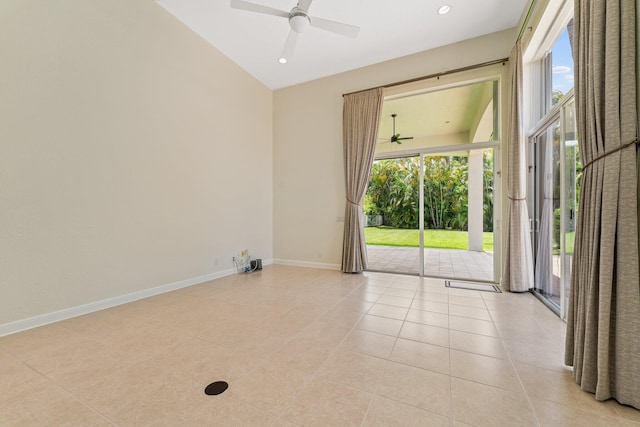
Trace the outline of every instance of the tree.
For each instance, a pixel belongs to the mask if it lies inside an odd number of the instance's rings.
[[[373,165],[368,190],[365,197],[366,203],[366,213],[377,213],[383,215],[384,224],[397,228],[419,228],[419,161],[417,157],[376,161]],[[464,231],[468,229],[468,158],[464,156],[427,156],[425,160],[424,194],[425,200],[424,222],[427,229],[451,229]],[[492,231],[493,227],[493,155],[487,151],[484,158],[484,218],[485,230]]]
[[[449,156],[430,156],[425,158],[425,184],[424,188],[425,206],[425,227],[431,229],[447,229],[466,230],[468,223],[467,217],[468,207],[468,161],[467,157]]]
[[[493,150],[485,150],[483,154],[483,231],[488,232],[493,232],[494,192],[494,163]]]
[[[560,102],[564,97],[564,93],[562,91],[558,90],[553,90],[552,93],[552,106],[554,106]]]
[[[418,179],[419,175],[417,159],[411,158],[396,160],[384,160],[374,163],[366,197],[375,206],[374,210],[383,215],[385,225],[390,225],[397,228],[418,228]]]

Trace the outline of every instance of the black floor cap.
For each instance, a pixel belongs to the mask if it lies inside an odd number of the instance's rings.
[[[228,383],[223,381],[217,381],[208,385],[205,389],[205,394],[210,395],[218,395],[222,393],[227,390],[228,386]]]

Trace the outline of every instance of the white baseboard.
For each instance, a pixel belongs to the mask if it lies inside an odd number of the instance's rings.
[[[0,337],[41,326],[86,314],[120,305],[198,284],[232,275],[238,272],[233,268],[171,283],[147,289],[78,306],[3,324],[0,325]],[[269,260],[266,262],[263,261],[263,265],[267,265],[273,262]]]
[[[282,265],[315,268],[321,269],[338,270],[342,269],[340,264],[321,263],[302,261],[292,260],[278,259],[274,259],[272,264]]]

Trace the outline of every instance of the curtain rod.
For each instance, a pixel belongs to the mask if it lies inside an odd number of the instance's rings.
[[[527,27],[529,21],[531,17],[534,7],[537,2],[537,0],[531,0],[531,2],[528,11],[526,15],[519,33],[517,39],[517,41],[521,40],[522,37]]]
[[[388,84],[372,88],[355,91],[343,94],[342,97],[349,95],[369,90],[379,88],[377,87],[388,88],[398,86],[438,77],[474,69],[493,65],[502,63],[504,66],[504,63],[508,62],[508,58],[503,58],[473,65],[463,67],[423,76],[401,81]]]

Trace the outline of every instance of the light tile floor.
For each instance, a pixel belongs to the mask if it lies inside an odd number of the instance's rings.
[[[335,271],[268,265],[262,272],[237,275],[0,338],[0,426],[139,426],[158,425],[181,426],[350,426],[640,426],[640,411],[611,401],[599,402],[575,384],[563,363],[564,324],[530,294],[499,294],[445,288],[442,280],[378,273],[347,275]],[[230,389],[218,396],[205,396],[204,386],[216,380],[228,380]]]
[[[493,253],[450,249],[424,248],[425,276],[467,279],[471,280],[494,281],[493,271],[494,267]],[[420,263],[419,258],[419,248],[382,246],[376,245],[367,245],[369,270],[399,273],[419,274]]]

